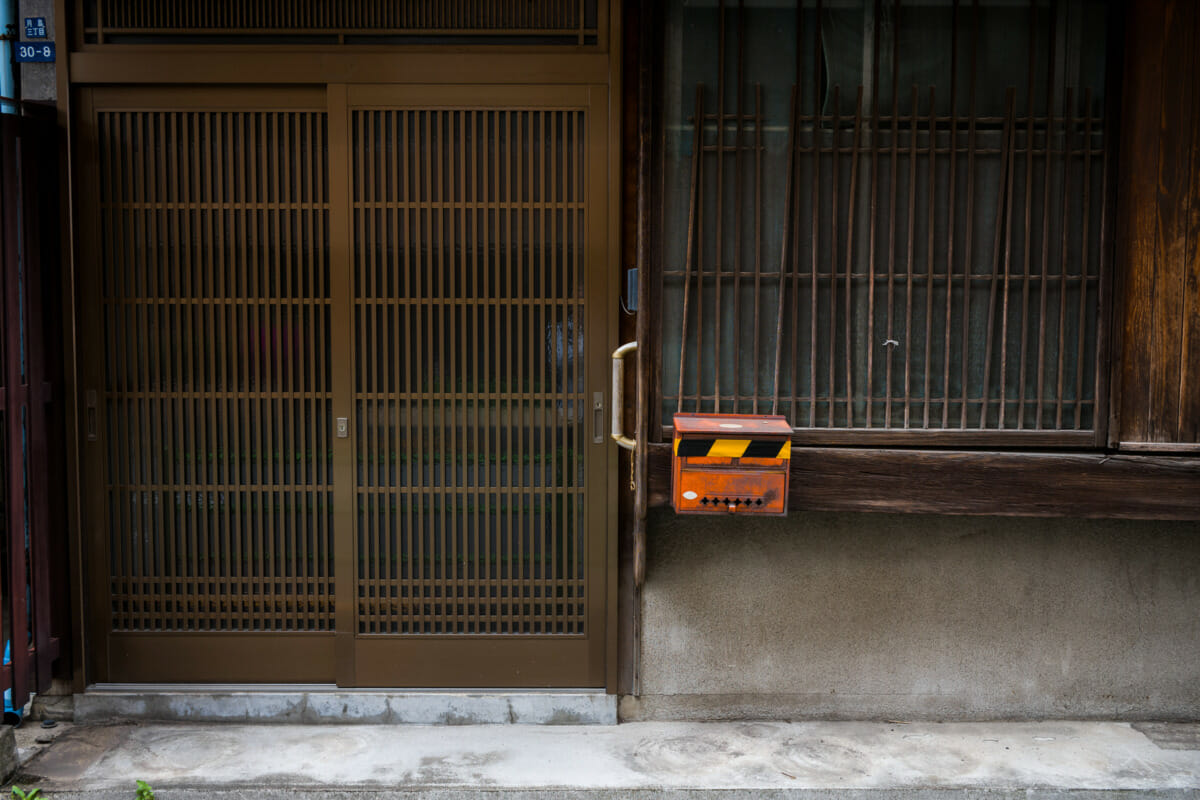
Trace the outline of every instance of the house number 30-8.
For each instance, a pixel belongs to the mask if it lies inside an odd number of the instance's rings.
[[[19,63],[26,62],[55,62],[55,43],[17,43],[15,50],[15,61]]]

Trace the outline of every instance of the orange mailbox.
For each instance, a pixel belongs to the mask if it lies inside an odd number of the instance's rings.
[[[746,513],[773,515],[786,515],[792,427],[783,416],[723,414],[677,413],[674,417],[672,484],[672,502],[678,514],[713,514]]]

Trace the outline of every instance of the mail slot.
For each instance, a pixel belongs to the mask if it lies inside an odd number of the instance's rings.
[[[772,515],[786,515],[792,428],[784,417],[764,415],[677,413],[674,417],[672,493],[674,509],[681,514],[715,514],[746,513]]]

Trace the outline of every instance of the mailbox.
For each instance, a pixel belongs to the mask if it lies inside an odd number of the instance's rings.
[[[786,515],[792,428],[784,417],[763,415],[676,413],[674,417],[672,481],[672,501],[677,514],[714,514],[745,513],[768,515]]]

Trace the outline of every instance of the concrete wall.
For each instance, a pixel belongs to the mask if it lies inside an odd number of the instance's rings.
[[[1045,718],[1200,719],[1200,524],[859,514],[795,513],[781,520],[683,518],[658,510],[650,518],[647,580],[643,595],[641,697],[622,700],[622,718],[794,718],[910,719]]]
[[[58,37],[54,9],[54,0],[19,0],[18,7],[17,31],[21,41],[42,42],[55,42],[57,47],[57,58],[66,58],[69,43]],[[20,95],[22,99],[33,101],[54,101],[56,97],[56,65],[52,63],[25,63],[19,65]],[[47,40],[27,40],[25,36],[24,17],[44,17],[47,22]]]

